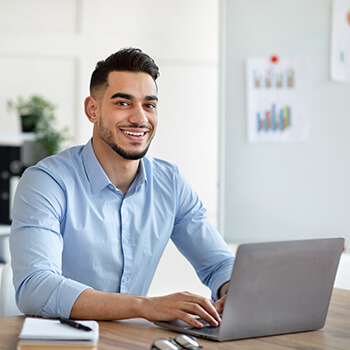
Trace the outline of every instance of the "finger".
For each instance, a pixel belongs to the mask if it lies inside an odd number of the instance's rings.
[[[226,296],[224,296],[214,303],[214,306],[218,313],[221,315],[223,311],[224,305],[226,300]]]
[[[216,308],[215,308],[210,300],[204,297],[194,294],[187,292],[185,292],[181,294],[183,294],[184,298],[188,302],[198,304],[208,313],[213,317],[216,321],[221,322],[221,319],[219,314]]]
[[[218,323],[217,326],[221,321],[221,319],[219,313],[210,300],[205,298],[200,297],[200,301],[199,303],[204,310]],[[214,324],[211,322],[209,322],[212,325]],[[208,322],[208,321],[204,318],[207,322]]]
[[[187,303],[187,304],[183,310],[192,315],[198,316],[208,323],[212,326],[216,327],[221,323],[210,314],[200,305],[196,303]],[[217,313],[216,309],[215,312]]]
[[[203,324],[198,320],[189,314],[185,312],[184,312],[179,316],[179,320],[180,319],[183,321],[196,328],[202,328],[203,326]]]
[[[210,316],[214,319],[215,323],[214,325],[212,322],[208,322],[213,326],[217,326],[220,324],[221,320],[220,314],[219,313],[210,300],[206,299],[204,304],[205,308],[204,308],[206,312],[208,312]]]

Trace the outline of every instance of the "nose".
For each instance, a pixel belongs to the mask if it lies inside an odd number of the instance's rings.
[[[141,126],[142,125],[146,125],[148,121],[148,118],[146,113],[142,105],[136,105],[132,110],[132,112],[129,117],[129,122],[133,124]]]

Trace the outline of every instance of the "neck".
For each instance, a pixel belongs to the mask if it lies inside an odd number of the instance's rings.
[[[134,180],[137,174],[140,162],[140,160],[129,160],[125,159],[118,154],[107,145],[100,140],[93,139],[93,149],[98,160],[109,179],[118,189],[122,191],[124,196],[127,192],[129,188]]]

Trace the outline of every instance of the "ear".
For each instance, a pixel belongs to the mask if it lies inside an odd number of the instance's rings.
[[[94,98],[90,96],[85,99],[84,104],[85,113],[91,123],[96,123],[98,119],[98,101]]]

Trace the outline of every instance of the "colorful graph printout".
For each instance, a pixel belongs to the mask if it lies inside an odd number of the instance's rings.
[[[331,46],[331,58],[330,75],[333,80],[341,82],[350,82],[350,0],[333,0],[332,5],[332,23]]]
[[[257,113],[257,132],[278,132],[278,131],[282,132],[291,126],[291,109],[289,106],[285,106],[276,111],[276,104],[272,104],[271,109],[261,113],[259,110]]]
[[[294,75],[294,70],[292,67],[279,71],[273,68],[276,67],[272,67],[263,72],[259,72],[256,70],[253,71],[255,88],[259,89],[260,88],[275,88],[279,89],[288,88],[292,88],[295,86]]]
[[[273,142],[277,143],[290,142],[303,142],[307,140],[308,136],[308,124],[306,116],[305,97],[305,84],[303,83],[305,76],[305,64],[303,58],[280,58],[275,64],[268,58],[247,58],[247,106],[248,142]]]

